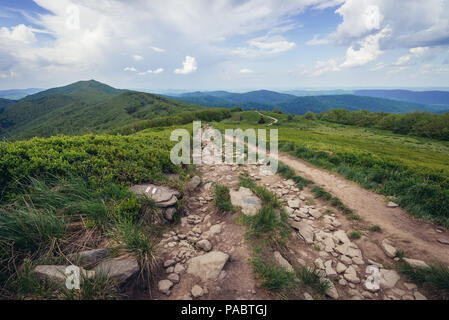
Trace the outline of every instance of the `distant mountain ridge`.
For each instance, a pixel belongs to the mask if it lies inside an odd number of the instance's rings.
[[[353,92],[356,95],[390,99],[397,100],[406,101],[431,105],[444,105],[449,106],[449,91],[421,91],[399,90],[357,90]]]
[[[381,112],[404,113],[415,111],[441,112],[442,110],[449,109],[449,106],[428,105],[419,103],[350,94],[345,91],[341,90],[328,91],[329,94],[316,96],[296,96],[296,95],[265,90],[259,90],[246,93],[233,93],[224,91],[184,93],[170,98],[182,101],[201,105],[209,107],[234,107],[238,106],[247,109],[252,109],[271,110],[278,109],[286,113],[301,114],[305,114],[308,110],[317,113],[329,110],[335,108],[342,108],[353,111],[358,110],[368,110],[374,112]],[[301,94],[301,91],[291,91],[292,93]]]
[[[0,90],[0,98],[11,100],[19,100],[29,95],[37,93],[44,90],[45,89],[34,88],[31,88],[27,89],[16,89],[4,90]]]

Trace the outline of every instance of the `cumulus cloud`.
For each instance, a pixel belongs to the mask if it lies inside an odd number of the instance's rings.
[[[367,36],[385,28],[386,26],[390,26],[391,30],[391,37],[383,39],[380,43],[380,49],[397,48],[408,48],[430,46],[449,45],[449,18],[447,14],[449,11],[449,2],[440,0],[428,0],[424,1],[420,0],[396,1],[374,0],[348,0],[335,12],[342,17],[343,21],[334,33],[329,36],[330,40],[339,45],[351,45],[355,42],[359,41]]]
[[[425,56],[430,53],[430,48],[428,47],[418,47],[414,48],[410,48],[409,53],[398,58],[396,65],[399,66],[411,64],[413,60],[417,58],[421,58]]]
[[[357,67],[365,65],[371,62],[376,60],[383,52],[380,48],[379,44],[380,40],[387,37],[391,34],[391,30],[389,26],[386,26],[383,30],[376,34],[368,36],[360,42],[360,46],[357,50],[352,46],[347,49],[346,55],[346,59],[340,67]]]
[[[197,63],[195,58],[190,56],[186,56],[185,60],[183,63],[183,68],[181,69],[177,69],[173,72],[176,74],[180,74],[185,75],[193,72],[197,70]]]
[[[31,44],[36,42],[36,38],[32,28],[28,27],[22,24],[9,28],[5,27],[0,28],[0,42],[6,42],[10,41],[17,42],[25,44]]]

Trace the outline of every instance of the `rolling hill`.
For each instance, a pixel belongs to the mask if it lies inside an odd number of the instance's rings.
[[[246,108],[254,108],[265,109],[269,106],[288,101],[297,97],[293,95],[264,90],[259,90],[246,93],[233,93],[224,91],[204,92],[197,92],[187,93],[176,96],[171,96],[170,98],[182,101],[201,105],[209,107],[231,107],[240,106]]]
[[[22,139],[36,136],[46,137],[58,134],[65,134],[69,135],[106,132],[132,123],[157,117],[172,115],[181,112],[201,110],[204,108],[150,94],[116,89],[96,81],[92,80],[78,82],[67,86],[48,90],[27,97],[14,104],[5,107],[0,115],[0,137],[11,139]]]
[[[449,91],[421,91],[399,90],[358,90],[353,92],[355,95],[382,98],[405,101],[425,104],[430,105],[445,105],[449,107]]]
[[[290,101],[276,105],[275,107],[287,113],[300,114],[304,114],[309,111],[316,113],[318,113],[332,109],[341,108],[351,111],[362,110],[368,110],[372,112],[406,113],[417,110],[422,111],[436,111],[433,107],[420,104],[393,100],[369,97],[364,97],[353,95],[338,95],[330,96],[299,97]]]
[[[343,108],[351,111],[360,110],[366,110],[377,112],[405,113],[417,110],[421,111],[438,112],[448,107],[429,105],[417,103],[349,94],[343,94],[344,91],[339,91],[338,94],[328,94],[317,96],[297,96],[290,94],[280,93],[264,90],[245,93],[232,93],[224,91],[208,92],[195,92],[182,94],[171,98],[186,102],[193,103],[209,107],[226,107],[228,108],[238,106],[248,109],[273,110],[278,109],[287,113],[300,114],[304,114],[308,111],[318,113],[335,108]]]

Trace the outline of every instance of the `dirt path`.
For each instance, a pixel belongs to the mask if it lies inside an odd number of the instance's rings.
[[[278,123],[279,120],[276,118],[266,115],[263,114],[258,111],[255,112],[258,113],[260,116],[268,118],[274,121],[267,125],[268,126],[272,126],[274,124]]]
[[[288,155],[283,154],[279,154],[279,160],[291,167],[301,175],[313,181],[324,188],[335,196],[341,199],[343,203],[353,210],[357,212],[368,225],[378,225],[382,228],[384,237],[391,239],[397,248],[403,248],[409,257],[420,259],[429,262],[434,262],[435,259],[449,265],[449,246],[439,243],[436,239],[445,239],[449,242],[449,234],[447,231],[440,233],[444,229],[433,224],[414,219],[411,215],[401,208],[388,208],[387,203],[384,196],[369,191],[363,188],[359,185],[331,172],[314,167],[306,162]]]

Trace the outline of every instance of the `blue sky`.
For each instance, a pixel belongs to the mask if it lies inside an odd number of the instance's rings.
[[[95,79],[120,88],[137,88],[157,91],[167,89],[192,90],[240,90],[265,89],[284,90],[305,88],[434,87],[448,87],[449,80],[449,0],[213,0],[191,0],[187,1],[165,0],[100,0],[96,1],[76,0],[0,0],[0,89],[35,87],[44,88],[63,85],[80,80]]]

